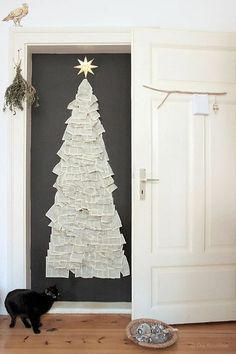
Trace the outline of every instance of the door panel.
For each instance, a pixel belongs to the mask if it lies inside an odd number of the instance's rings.
[[[235,75],[236,63],[236,35],[230,34],[204,33],[146,29],[134,31],[133,54],[133,103],[134,121],[133,125],[134,167],[134,199],[133,222],[134,226],[133,251],[133,316],[158,318],[170,323],[181,323],[228,320],[236,319],[236,297],[235,288],[236,254],[236,119],[235,111],[236,97]],[[218,96],[219,111],[215,114],[212,108],[215,98],[210,96],[210,114],[206,116],[193,116],[191,108],[191,95],[171,95],[161,107],[157,109],[165,95],[144,88],[143,84],[168,90],[227,92],[227,96]],[[139,168],[146,168],[148,178],[158,178],[160,182],[146,182],[146,198],[141,200],[139,193]]]
[[[153,127],[152,132],[152,175],[157,176],[162,183],[154,183],[151,185],[152,191],[152,211],[153,215],[152,220],[152,231],[153,243],[155,246],[155,250],[160,250],[173,248],[184,249],[188,248],[188,239],[186,238],[188,225],[188,213],[190,205],[188,201],[189,189],[188,183],[189,177],[189,155],[188,151],[189,125],[188,116],[184,104],[180,103],[172,103],[164,107],[160,114],[156,114],[157,100],[153,105],[153,110],[152,123]],[[177,119],[179,123],[178,126],[175,125]],[[168,217],[171,214],[171,224]],[[175,114],[171,114],[174,110]],[[154,221],[158,218],[158,222]]]
[[[189,44],[188,48],[183,47],[181,48],[158,48],[154,47],[152,50],[152,58],[156,65],[153,65],[152,78],[153,76],[153,82],[162,80],[167,81],[207,82],[212,83],[234,83],[235,74],[235,56],[234,52],[227,52],[220,50],[205,49],[203,46],[192,50]],[[207,61],[210,65],[206,65]],[[222,70],[223,66],[225,70]]]
[[[206,138],[207,142],[206,151],[206,214],[206,251],[222,251],[222,246],[225,251],[235,249],[236,243],[236,224],[235,220],[236,210],[236,193],[235,189],[236,173],[236,114],[234,105],[223,105],[218,113],[213,119],[209,116],[206,120]]]

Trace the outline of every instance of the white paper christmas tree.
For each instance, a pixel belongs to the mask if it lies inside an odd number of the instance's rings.
[[[93,95],[92,88],[88,81],[84,79],[79,86],[75,99],[67,107],[73,112],[66,122],[67,126],[62,139],[64,141],[58,153],[61,160],[52,171],[58,176],[54,185],[57,190],[55,197],[55,202],[46,214],[50,221],[51,232],[48,253],[46,259],[46,277],[58,277],[69,278],[69,270],[77,277],[90,278],[94,277],[101,278],[120,278],[121,274],[125,276],[130,274],[129,265],[123,249],[125,242],[124,236],[120,233],[121,221],[115,208],[112,193],[117,188],[112,177],[113,173],[108,161],[109,161],[102,135],[104,129],[99,118],[97,97]]]

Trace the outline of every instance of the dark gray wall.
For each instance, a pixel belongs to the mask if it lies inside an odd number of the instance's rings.
[[[78,64],[77,58],[84,58],[84,55],[74,54],[59,55],[51,54],[34,54],[32,59],[33,67],[33,84],[37,89],[40,99],[40,107],[32,109],[32,136],[31,159],[31,277],[32,289],[40,291],[51,284],[56,283],[61,292],[61,301],[131,301],[131,277],[127,277],[113,280],[109,279],[89,279],[75,278],[71,273],[69,279],[54,278],[45,278],[45,259],[49,242],[50,229],[47,224],[51,221],[44,215],[54,202],[54,197],[57,190],[52,187],[57,177],[51,171],[59,160],[57,153],[62,143],[62,137],[66,127],[65,122],[71,113],[67,109],[68,103],[74,99],[78,86],[83,78],[73,67]],[[94,57],[94,64],[99,67],[94,70],[95,76],[89,74],[88,78],[98,99],[102,123],[106,131],[103,136],[110,160],[110,164],[115,174],[114,179],[118,189],[113,194],[115,204],[123,224],[121,231],[125,236],[127,243],[124,248],[129,262],[131,264],[131,73],[130,54],[92,54],[87,56],[89,60]]]

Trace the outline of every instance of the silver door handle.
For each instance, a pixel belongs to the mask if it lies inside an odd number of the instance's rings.
[[[140,170],[140,199],[143,200],[145,199],[146,193],[146,182],[157,182],[160,180],[157,178],[147,178],[146,175],[146,169],[142,168]]]
[[[144,179],[140,179],[140,181],[145,182],[157,182],[160,180],[158,179],[151,178],[148,178]]]

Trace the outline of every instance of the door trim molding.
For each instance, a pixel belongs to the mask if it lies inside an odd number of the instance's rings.
[[[23,111],[18,111],[14,117],[9,113],[10,126],[9,137],[10,145],[9,149],[10,153],[9,159],[10,163],[9,202],[9,207],[7,257],[7,265],[8,292],[14,288],[25,288],[30,286],[30,232],[31,228],[30,221],[30,212],[31,208],[30,201],[30,174],[31,110],[27,108],[25,103]],[[20,56],[22,64],[22,74],[29,81],[31,81],[32,69],[32,53],[55,53],[53,54],[82,52],[87,53],[91,52],[104,53],[130,53],[131,49],[131,33],[130,29],[122,28],[12,28],[10,32],[10,44],[9,63],[10,77],[14,77],[13,62],[18,62],[18,50],[20,50]],[[53,312],[68,313],[72,312],[113,313],[130,313],[130,303],[112,303],[109,305],[102,303],[100,305],[96,303],[64,303],[58,303],[53,307]]]

